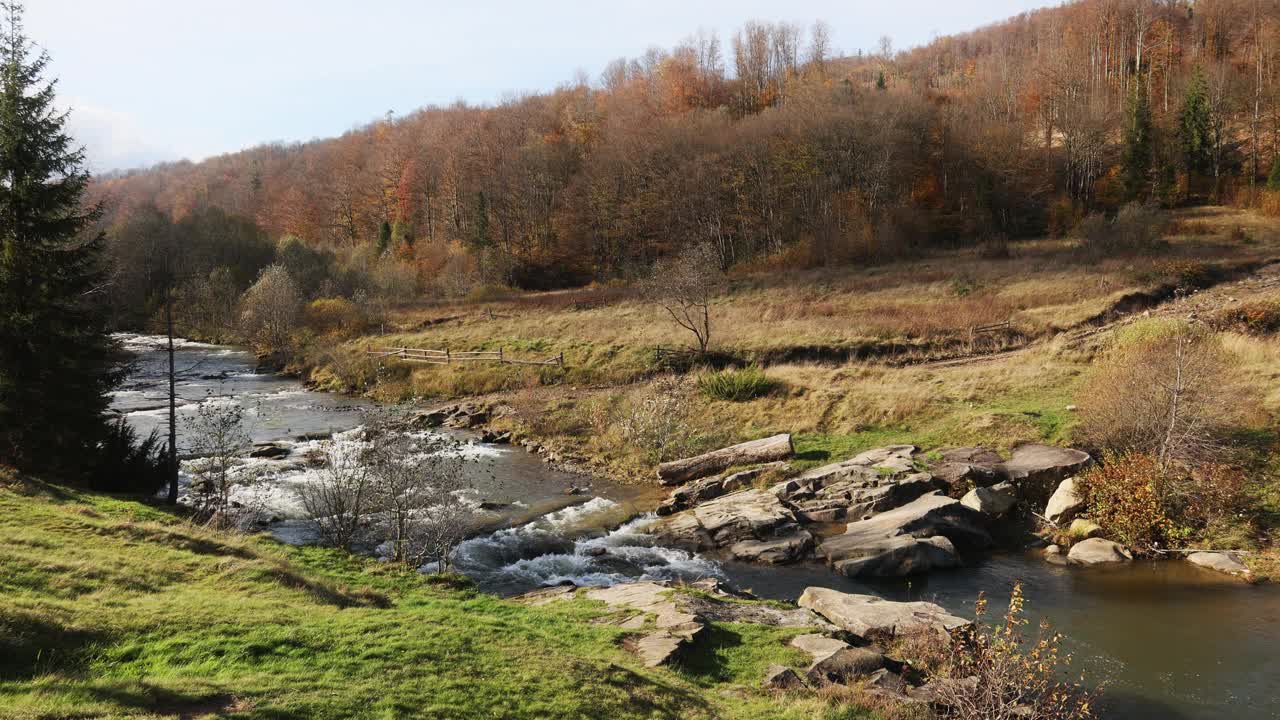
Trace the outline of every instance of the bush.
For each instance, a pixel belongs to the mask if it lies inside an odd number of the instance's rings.
[[[1108,220],[1100,214],[1094,213],[1085,218],[1077,227],[1074,234],[1086,249],[1099,252],[1134,252],[1154,249],[1169,226],[1169,215],[1156,205],[1129,203],[1121,208],[1114,219]]]
[[[89,477],[90,489],[106,492],[153,495],[166,485],[169,478],[169,454],[157,432],[153,431],[146,439],[138,441],[136,431],[122,417],[109,428],[108,433],[99,446],[96,461]]]
[[[1108,536],[1139,554],[1147,554],[1174,534],[1175,525],[1166,513],[1163,498],[1167,490],[1164,476],[1155,457],[1146,453],[1106,454],[1103,462],[1078,478],[1077,489],[1092,519],[1102,527]]]
[[[368,319],[362,309],[351,301],[341,298],[322,298],[313,301],[306,306],[303,313],[304,324],[311,330],[318,334],[354,335],[363,331],[367,325]]]
[[[703,374],[697,379],[697,387],[704,396],[714,399],[735,402],[742,402],[766,395],[775,390],[776,382],[769,378],[759,367],[753,366],[742,369],[733,369]]]
[[[1209,318],[1210,325],[1216,330],[1227,330],[1262,336],[1270,335],[1280,332],[1280,301],[1271,300],[1252,303],[1220,311]]]
[[[517,293],[512,289],[503,285],[489,284],[474,287],[466,293],[465,299],[469,302],[492,302],[506,300],[511,298]]]
[[[1177,321],[1148,321],[1131,326],[1097,364],[1078,396],[1082,438],[1106,451],[1150,453],[1166,468],[1173,462],[1195,462],[1222,448],[1227,429],[1240,417],[1242,402],[1233,389],[1230,358],[1215,335]]]
[[[914,670],[923,670],[934,676],[929,686],[936,689],[936,717],[960,720],[989,720],[993,718],[1026,718],[1030,720],[1082,720],[1093,717],[1091,693],[1080,684],[1062,679],[1072,658],[1063,652],[1063,636],[1053,632],[1046,622],[1041,622],[1036,638],[1025,637],[1024,598],[1021,583],[1014,583],[1007,611],[998,623],[988,624],[986,620],[987,600],[981,594],[975,604],[975,623],[954,632],[953,639],[932,629],[903,634],[897,638],[895,652],[906,658]]]

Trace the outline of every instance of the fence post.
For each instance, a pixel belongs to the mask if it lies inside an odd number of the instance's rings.
[[[504,352],[502,347],[500,346],[498,353],[499,357],[498,359],[500,364],[505,362],[504,359]]]
[[[446,357],[446,364],[451,364],[451,354],[449,348],[446,347],[445,351]]]
[[[559,355],[559,366],[563,368],[564,364],[564,354],[562,350]]]

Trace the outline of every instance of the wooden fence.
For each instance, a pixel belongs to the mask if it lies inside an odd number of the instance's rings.
[[[563,352],[558,355],[538,360],[519,359],[508,356],[502,348],[492,351],[456,351],[446,348],[442,350],[398,347],[367,351],[367,354],[380,359],[395,358],[408,362],[444,365],[469,362],[491,362],[503,364],[546,366],[564,366],[564,357]]]

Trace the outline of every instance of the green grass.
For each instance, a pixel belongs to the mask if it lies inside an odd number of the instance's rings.
[[[731,369],[702,374],[697,379],[697,387],[704,396],[712,399],[735,402],[743,402],[767,395],[777,387],[777,383],[771,379],[756,365],[740,369]]]
[[[0,488],[0,718],[169,717],[292,718],[718,718],[813,717],[846,710],[809,694],[780,700],[757,690],[764,666],[779,659],[796,660],[783,643],[789,632],[753,626],[716,626],[710,643],[679,670],[644,668],[620,646],[624,631],[592,621],[607,613],[603,606],[582,601],[532,608],[481,593],[462,582],[419,574],[317,548],[291,549],[264,538],[214,533],[138,503],[41,485],[26,485],[21,492]]]

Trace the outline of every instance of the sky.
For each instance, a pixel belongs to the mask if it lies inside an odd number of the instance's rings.
[[[732,32],[747,20],[788,21],[807,27],[820,18],[829,24],[836,51],[872,50],[886,34],[897,50],[925,43],[935,36],[965,31],[1033,8],[1059,4],[1044,0],[663,0],[587,2],[555,0],[26,0],[26,33],[52,56],[51,75],[58,77],[59,103],[71,109],[71,132],[86,148],[93,171],[133,168],[178,159],[196,160],[272,141],[301,141],[337,135],[391,112],[402,114],[430,104],[493,103],[512,93],[550,90],[584,72],[594,80],[612,58],[640,56],[650,46],[669,48],[700,28],[718,32],[727,51]]]

